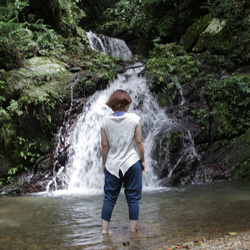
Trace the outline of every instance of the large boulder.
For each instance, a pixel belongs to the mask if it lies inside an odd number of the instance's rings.
[[[229,51],[228,49],[232,46],[231,42],[233,41],[233,37],[231,41],[228,41],[224,39],[224,38],[218,35],[222,30],[225,25],[225,21],[224,20],[220,20],[217,18],[213,18],[205,30],[201,33],[197,42],[192,50],[194,52],[203,52],[207,50],[212,50],[217,52],[221,52],[218,54],[224,54]]]

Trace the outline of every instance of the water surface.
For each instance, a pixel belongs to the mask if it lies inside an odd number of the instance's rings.
[[[93,195],[65,193],[60,192],[17,197],[0,197],[0,249],[163,249],[171,243],[177,243],[224,235],[230,232],[238,232],[250,228],[250,182],[244,183],[227,183],[192,186],[184,188],[161,189],[148,191],[144,190],[140,204],[139,232],[131,235],[128,228],[128,214],[126,201],[123,193],[121,193],[114,211],[110,227],[110,236],[101,236],[100,218],[103,196],[102,194]]]

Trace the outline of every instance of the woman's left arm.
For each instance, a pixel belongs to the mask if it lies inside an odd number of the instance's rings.
[[[102,127],[101,130],[101,138],[102,152],[101,150],[102,155],[103,171],[105,174],[105,166],[108,153],[109,149],[109,144],[105,130]]]
[[[137,147],[141,162],[142,168],[142,173],[144,173],[146,169],[145,163],[144,152],[144,148],[142,140],[141,131],[141,126],[140,122],[139,122],[135,129],[135,140]]]

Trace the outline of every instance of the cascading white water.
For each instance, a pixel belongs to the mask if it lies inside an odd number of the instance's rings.
[[[169,172],[168,177],[169,178],[171,178],[173,171],[177,168],[179,164],[183,159],[185,157],[187,157],[191,160],[188,161],[192,161],[192,159],[195,159],[200,160],[200,156],[198,155],[196,151],[195,146],[193,139],[189,130],[188,129],[187,134],[183,139],[184,139],[183,144],[182,152],[180,157],[179,158],[177,162]]]
[[[132,54],[130,50],[127,46],[125,42],[123,40],[115,38],[111,38],[106,36],[102,34],[96,34],[90,31],[86,33],[89,40],[89,43],[92,49],[97,50],[101,52],[103,52],[110,56],[115,57],[121,57],[125,61],[129,60],[132,56]]]
[[[71,147],[67,169],[70,169],[69,176],[70,176],[68,189],[72,192],[76,191],[79,192],[90,193],[102,191],[104,182],[104,176],[102,170],[101,151],[100,122],[104,116],[109,114],[113,111],[105,104],[110,96],[115,90],[120,89],[126,90],[130,94],[133,101],[130,107],[129,111],[137,114],[141,117],[141,121],[145,151],[146,172],[143,176],[143,185],[144,189],[157,187],[157,179],[152,168],[151,152],[154,142],[154,138],[160,131],[163,126],[167,124],[171,127],[173,122],[167,116],[154,99],[148,88],[145,78],[139,77],[137,73],[144,69],[138,63],[134,69],[127,70],[124,74],[118,75],[118,79],[105,90],[97,92],[89,99],[83,111],[81,116],[76,125],[71,137]]]
[[[130,65],[122,74],[118,74],[118,79],[105,90],[97,92],[89,98],[83,109],[82,114],[78,120],[70,134],[70,145],[68,157],[68,161],[65,167],[69,193],[73,192],[89,194],[94,194],[102,192],[104,183],[104,175],[102,171],[101,146],[100,127],[100,123],[104,116],[113,112],[105,103],[108,101],[109,96],[117,89],[122,89],[128,92],[131,96],[133,101],[130,107],[129,112],[135,113],[141,117],[141,121],[145,153],[146,172],[143,176],[143,189],[149,189],[162,188],[159,183],[161,182],[154,173],[153,166],[157,166],[157,162],[151,158],[151,153],[153,149],[155,139],[161,131],[167,132],[172,130],[178,126],[178,120],[170,119],[154,98],[149,90],[145,78],[139,76],[139,74],[145,67],[139,63],[135,63],[134,65]],[[121,56],[124,60],[128,60],[132,54],[124,41],[104,36],[100,40],[100,36],[88,31],[88,38],[93,49],[97,49],[106,53],[109,50],[108,54],[114,56]],[[191,155],[197,157],[194,145],[189,132],[188,141],[184,146],[184,152],[175,166],[171,169],[168,177],[170,177],[182,158]],[[107,51],[107,43],[110,47]]]

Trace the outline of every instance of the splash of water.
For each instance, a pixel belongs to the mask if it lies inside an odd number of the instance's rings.
[[[187,157],[191,159],[195,159],[200,160],[200,156],[198,155],[196,151],[195,146],[193,139],[189,130],[186,132],[188,132],[186,136],[182,139],[184,139],[183,144],[182,153],[180,157],[177,162],[169,172],[168,176],[169,180],[172,176],[173,172],[177,167],[181,161],[182,161],[184,157]]]

